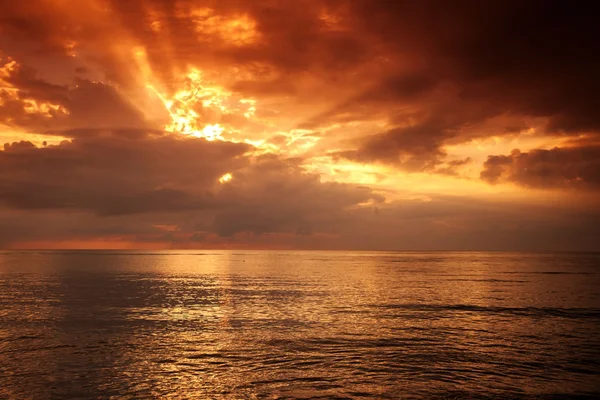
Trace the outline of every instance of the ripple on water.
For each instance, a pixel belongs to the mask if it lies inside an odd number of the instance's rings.
[[[600,302],[599,257],[573,255],[556,257],[532,254],[520,256],[491,253],[424,253],[198,252],[149,253],[141,252],[23,252],[0,255],[0,398],[23,399],[136,397],[141,398],[372,398],[376,399],[515,398],[547,399],[600,398]]]

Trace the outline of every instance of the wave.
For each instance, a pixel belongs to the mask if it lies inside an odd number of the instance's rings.
[[[462,304],[443,305],[429,304],[416,304],[396,304],[380,305],[374,304],[369,306],[376,308],[393,309],[428,312],[467,312],[489,314],[505,314],[523,316],[544,317],[548,316],[566,318],[600,318],[600,308],[563,308],[541,307],[513,307],[485,306]]]

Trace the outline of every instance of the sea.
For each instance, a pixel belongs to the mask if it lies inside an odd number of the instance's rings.
[[[600,399],[600,253],[416,252],[225,251],[0,251],[0,399],[494,399]]]

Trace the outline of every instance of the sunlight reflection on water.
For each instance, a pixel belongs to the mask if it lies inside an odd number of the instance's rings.
[[[0,398],[103,398],[127,395],[136,398],[238,398],[323,397],[327,398],[470,397],[514,397],[568,395],[599,396],[600,352],[600,255],[586,254],[263,252],[0,252]]]

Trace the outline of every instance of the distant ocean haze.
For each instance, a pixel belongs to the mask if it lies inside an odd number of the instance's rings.
[[[127,396],[134,398],[412,398],[600,398],[600,253],[407,252],[199,251],[136,252],[132,251],[0,251],[0,399],[104,398]]]

